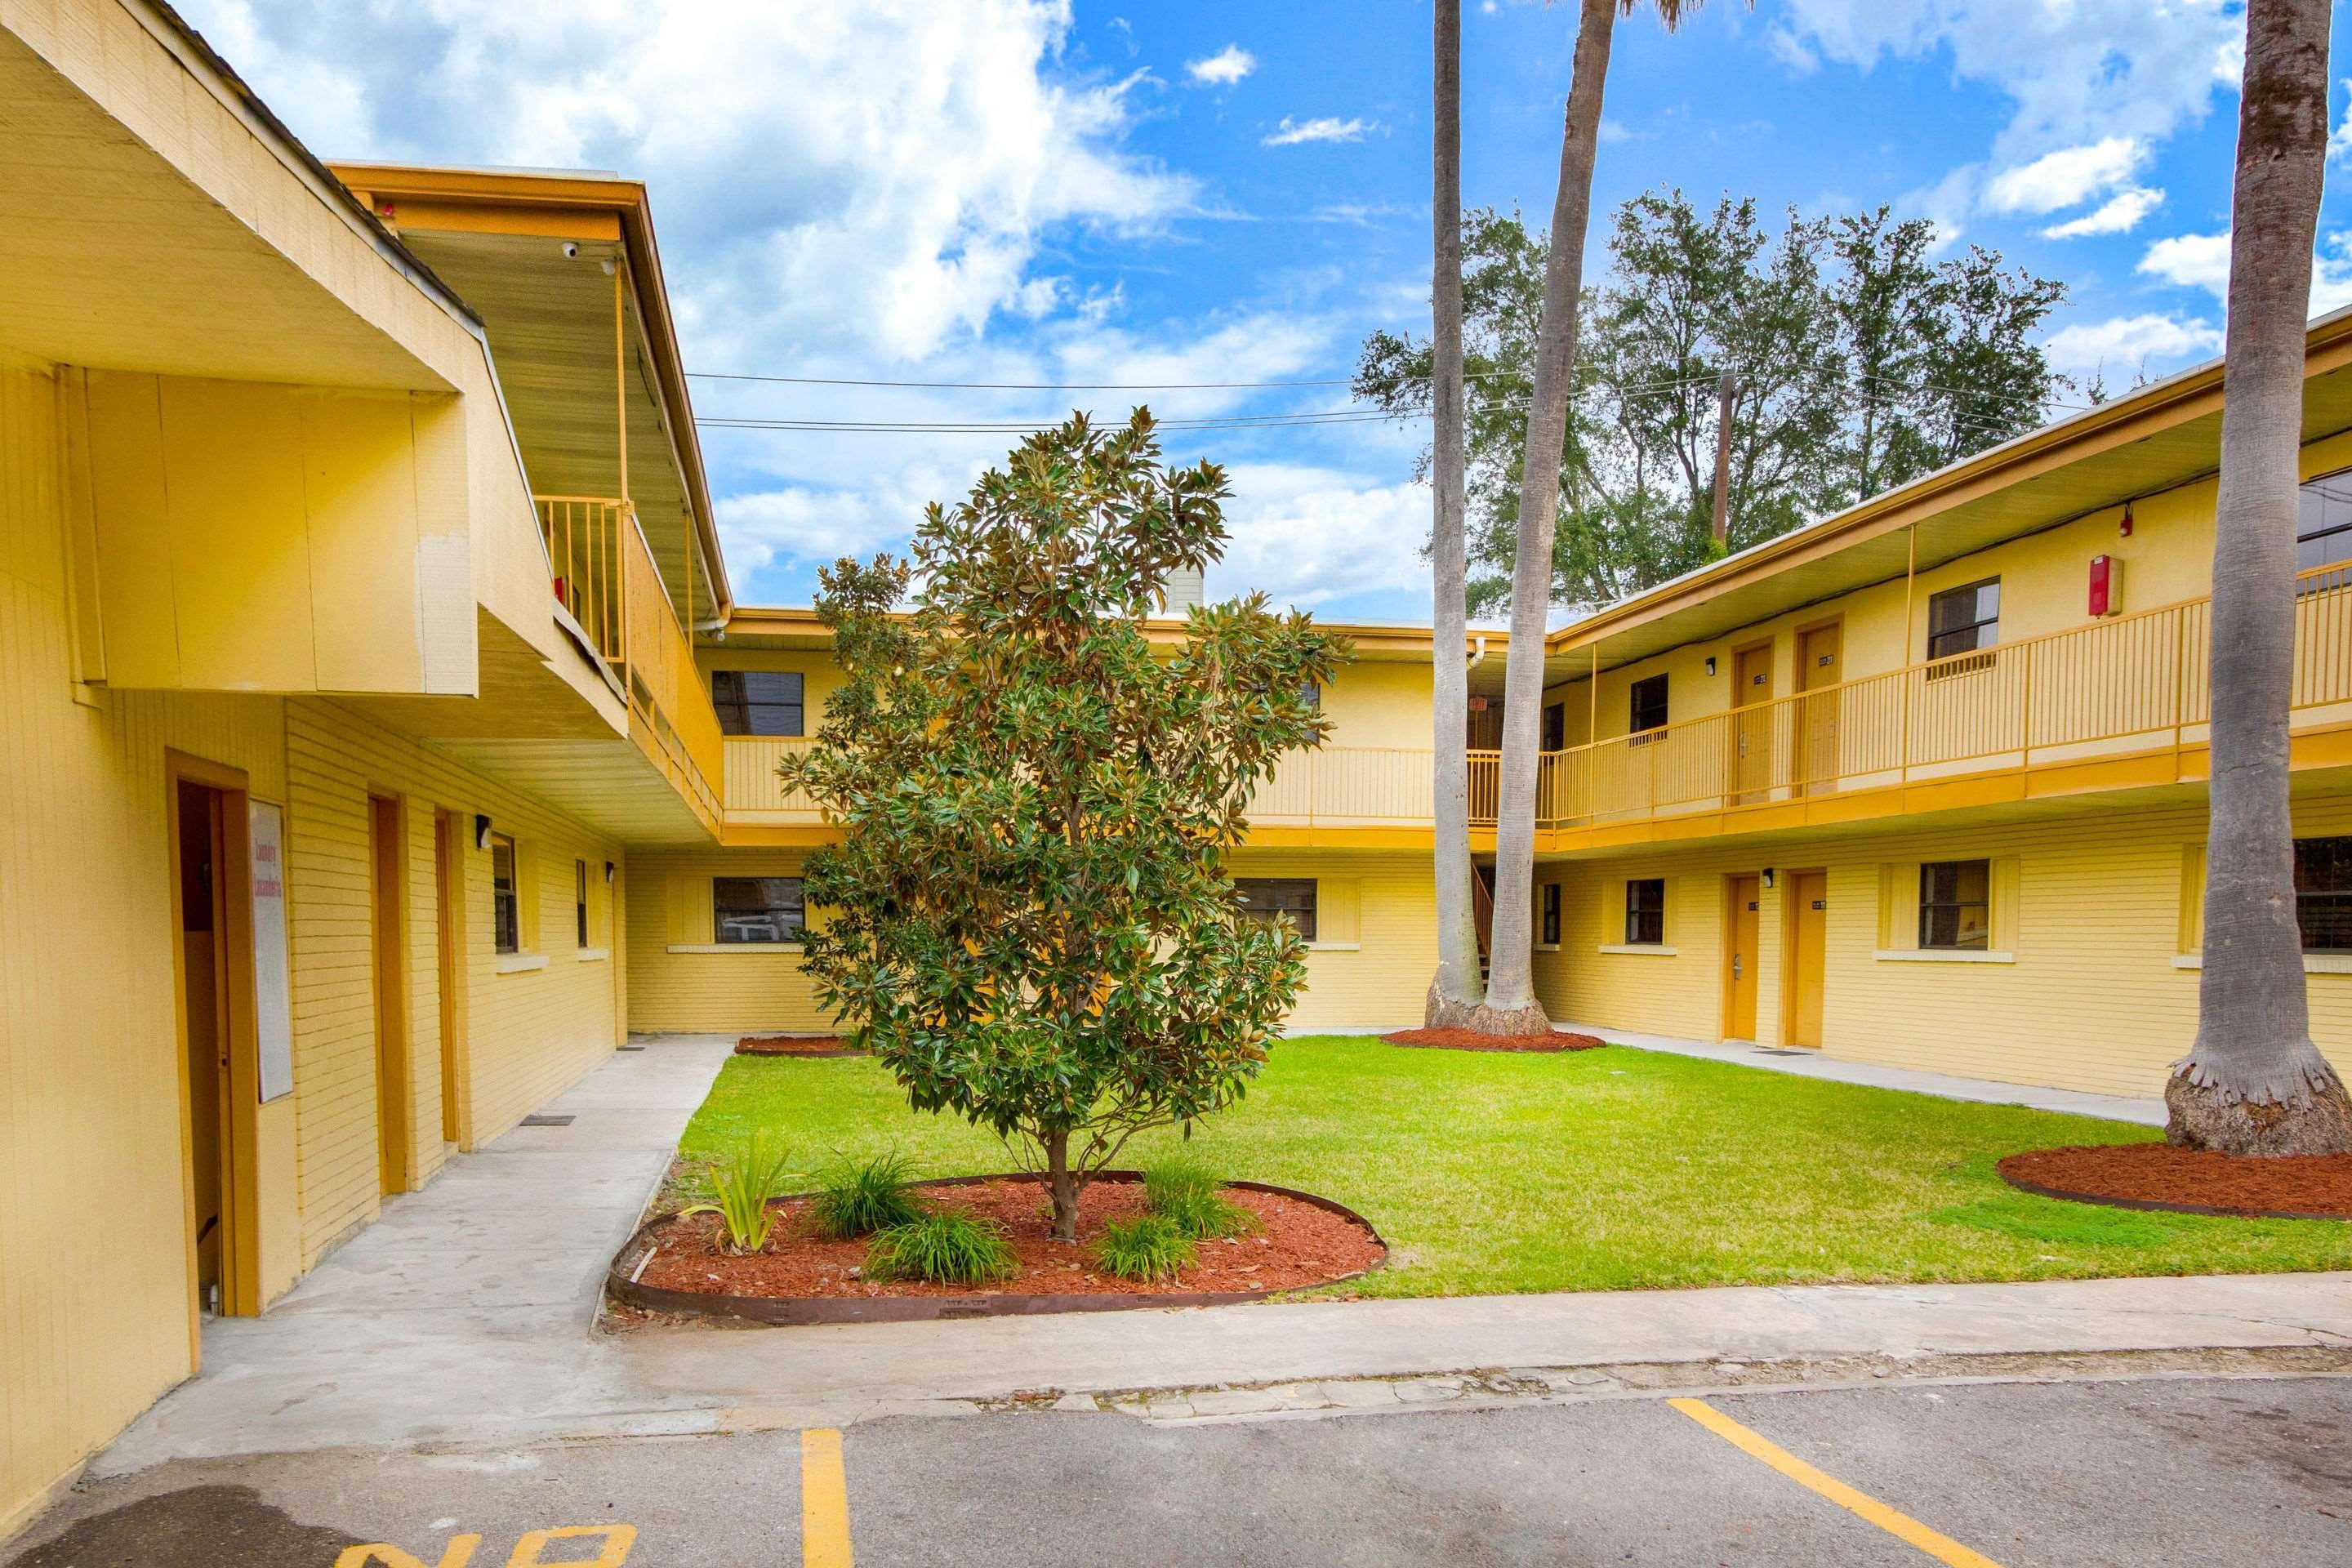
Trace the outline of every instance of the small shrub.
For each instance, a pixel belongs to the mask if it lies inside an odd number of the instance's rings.
[[[1186,1159],[1173,1159],[1150,1166],[1145,1173],[1145,1207],[1149,1214],[1168,1219],[1183,1237],[1195,1239],[1217,1239],[1242,1234],[1256,1226],[1255,1215],[1223,1196],[1221,1181],[1205,1166]]]
[[[823,1175],[823,1184],[811,1208],[814,1224],[820,1233],[834,1239],[846,1239],[908,1225],[921,1219],[928,1211],[911,1190],[908,1178],[909,1162],[902,1155],[890,1152],[857,1163],[840,1158]]]
[[[1130,1218],[1106,1222],[1094,1247],[1097,1264],[1106,1272],[1118,1279],[1145,1280],[1173,1279],[1180,1270],[1197,1260],[1194,1241],[1167,1215],[1149,1212]]]
[[[877,1278],[921,1279],[935,1283],[973,1285],[1002,1279],[1014,1272],[1014,1260],[1002,1225],[962,1209],[942,1209],[923,1214],[919,1218],[875,1233],[868,1243],[867,1273]]]
[[[769,1203],[785,1192],[787,1152],[782,1145],[772,1146],[766,1137],[756,1134],[724,1150],[709,1163],[705,1178],[713,1201],[696,1203],[681,1210],[681,1215],[719,1214],[728,1250],[740,1254],[759,1252],[765,1247],[776,1217]]]

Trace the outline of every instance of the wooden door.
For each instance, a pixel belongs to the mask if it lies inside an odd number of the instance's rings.
[[[1842,665],[1842,623],[1833,622],[1806,629],[1798,636],[1797,689],[1808,694],[1801,702],[1798,728],[1800,760],[1798,776],[1806,791],[1815,794],[1835,790],[1841,773],[1839,731],[1843,693],[1834,689],[1844,679]]]
[[[1749,1040],[1756,1038],[1758,945],[1759,933],[1760,882],[1758,876],[1742,876],[1727,879],[1729,910],[1726,982],[1727,998],[1724,1033],[1726,1038]]]
[[[463,828],[456,813],[442,811],[436,813],[436,910],[438,1030],[442,1133],[446,1143],[467,1146],[468,1097],[463,1037],[462,970],[464,896]]]
[[[198,1305],[201,1311],[217,1312],[228,1300],[228,1227],[234,1223],[231,1167],[235,1141],[229,1117],[231,1032],[228,1000],[224,809],[222,792],[181,779],[176,785],[183,1036]]]
[[[1784,1044],[1811,1048],[1821,1047],[1824,987],[1827,889],[1825,871],[1804,871],[1791,876],[1789,916],[1785,943],[1790,985],[1788,1028]]]
[[[1767,799],[1772,780],[1772,644],[1763,643],[1734,653],[1733,725],[1735,805]]]
[[[370,799],[372,984],[375,1025],[377,1102],[381,1193],[394,1194],[409,1191],[413,1168],[410,1147],[405,966],[404,963],[404,845],[398,801],[373,795]]]

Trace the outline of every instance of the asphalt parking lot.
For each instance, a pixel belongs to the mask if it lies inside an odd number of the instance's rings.
[[[1147,1421],[1122,1415],[1041,1412],[871,1421],[846,1429],[629,1438],[486,1451],[354,1450],[176,1463],[79,1490],[13,1548],[9,1568],[530,1568],[535,1564],[705,1568],[1223,1564],[1985,1564],[2237,1563],[2339,1565],[2352,1560],[2352,1378],[2321,1376],[1931,1384],[1606,1398],[1478,1410],[1428,1410],[1306,1419]]]

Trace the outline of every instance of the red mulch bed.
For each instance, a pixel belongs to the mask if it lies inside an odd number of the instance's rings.
[[[928,1189],[926,1195],[946,1207],[962,1207],[1003,1223],[1019,1268],[1009,1279],[981,1287],[865,1279],[866,1239],[829,1240],[812,1234],[806,1216],[807,1199],[788,1200],[766,1252],[739,1258],[718,1249],[719,1216],[705,1214],[677,1221],[664,1232],[661,1249],[637,1277],[643,1285],[679,1291],[779,1298],[1096,1294],[1208,1294],[1291,1289],[1322,1284],[1367,1270],[1381,1261],[1384,1248],[1363,1226],[1324,1208],[1277,1194],[1228,1187],[1224,1195],[1257,1216],[1261,1228],[1231,1241],[1202,1241],[1197,1265],[1181,1272],[1175,1283],[1119,1279],[1095,1270],[1090,1246],[1105,1220],[1138,1213],[1144,1198],[1139,1183],[1097,1179],[1080,1196],[1079,1242],[1074,1246],[1051,1239],[1049,1200],[1037,1182],[1002,1179]]]
[[[2013,1184],[2048,1195],[2137,1207],[2259,1216],[2352,1218],[2352,1155],[2250,1157],[2175,1148],[2159,1142],[2119,1145],[2067,1147],[2014,1154],[1997,1162],[2000,1173]]]
[[[866,1057],[870,1052],[853,1047],[838,1036],[777,1036],[740,1037],[735,1048],[735,1054],[812,1058]]]
[[[1380,1037],[1384,1042],[1402,1047],[1499,1052],[1544,1053],[1592,1049],[1607,1043],[1597,1037],[1560,1032],[1539,1036],[1494,1036],[1460,1028],[1414,1028],[1391,1033]]]

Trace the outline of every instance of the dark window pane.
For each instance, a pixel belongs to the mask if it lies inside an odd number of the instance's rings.
[[[1630,689],[1631,708],[1629,728],[1632,732],[1637,733],[1664,726],[1668,721],[1668,677],[1661,673],[1633,683]]]
[[[2000,583],[1996,577],[1931,595],[1928,611],[1928,658],[1933,659],[1995,646],[1998,639]]]
[[[1920,876],[1919,946],[1932,949],[1984,950],[1990,947],[1990,861],[1972,860],[1922,864]]]
[[[2309,480],[2301,487],[2296,566],[2300,571],[2352,560],[2352,470]]]
[[[1304,941],[1317,940],[1317,882],[1311,879],[1264,879],[1236,878],[1234,882],[1244,916],[1271,922],[1277,915],[1288,917]]]
[[[498,952],[509,954],[519,952],[519,897],[514,845],[509,837],[493,836],[491,839],[494,949]]]
[[[804,928],[804,909],[800,878],[722,878],[714,879],[714,938],[720,944],[787,942],[797,940]]]
[[[2294,879],[2298,921],[2305,952],[2352,952],[2352,836],[2297,840],[2294,845]]]
[[[803,677],[799,672],[719,670],[712,671],[712,699],[723,734],[749,736],[799,736],[803,734]]]
[[[1549,883],[1540,889],[1540,942],[1548,945],[1558,945],[1560,941],[1561,913],[1561,889],[1558,883]]]
[[[1548,752],[1557,752],[1565,749],[1565,703],[1554,703],[1546,706],[1542,711],[1541,749]]]
[[[575,859],[576,946],[585,949],[589,944],[589,888],[586,861]]]
[[[1628,879],[1625,885],[1625,943],[1636,945],[1662,945],[1664,941],[1664,880],[1661,879]]]

